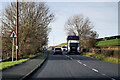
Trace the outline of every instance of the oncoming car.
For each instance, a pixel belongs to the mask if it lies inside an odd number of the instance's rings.
[[[54,54],[61,54],[62,56],[62,51],[61,47],[55,47],[54,50]]]
[[[65,46],[63,46],[61,47],[62,51],[67,51],[67,47]]]

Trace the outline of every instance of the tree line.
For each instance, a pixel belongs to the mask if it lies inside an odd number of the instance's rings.
[[[65,30],[66,30],[68,35],[74,35],[79,36],[79,50],[81,50],[83,48],[90,48],[95,47],[97,41],[96,38],[98,38],[98,33],[97,32],[93,30],[94,26],[89,18],[84,16],[81,14],[76,14],[78,15],[74,15],[69,18],[66,22],[64,26]]]
[[[54,17],[54,15],[50,10],[50,8],[46,5],[47,4],[42,2],[37,3],[33,2],[19,2],[18,9],[19,24],[18,22],[19,29],[18,27],[19,32],[18,35],[19,33],[18,39],[19,37],[19,58],[27,57],[28,55],[33,54],[41,50],[42,50],[43,46],[46,46],[48,43],[48,36],[51,29],[49,26],[49,24],[53,21]],[[12,40],[9,36],[12,30],[15,30],[16,22],[16,4],[17,3],[13,2],[8,6],[6,7],[4,12],[3,13],[1,21],[2,23],[2,54],[3,58],[6,58],[11,56],[12,46]]]
[[[18,35],[19,33],[18,39],[19,37],[19,58],[23,58],[40,51],[44,48],[43,47],[47,45],[48,43],[48,36],[51,29],[49,26],[49,25],[54,19],[54,15],[50,10],[50,8],[45,4],[47,3],[36,2],[38,3],[32,2],[19,2],[18,9],[19,22],[18,24],[19,28],[18,29],[19,31]],[[98,36],[97,32],[93,30],[93,26],[89,18],[84,16],[80,14],[79,15],[75,15],[70,17],[66,22],[64,27],[68,34],[69,35],[75,35],[79,36],[79,48],[87,48],[94,47],[96,42],[96,40],[95,40]],[[12,39],[8,37],[12,31],[16,29],[16,4],[17,3],[13,2],[8,6],[6,7],[1,16],[2,28],[1,35],[2,33],[2,57],[5,58],[10,57],[13,55],[11,54],[12,48]]]

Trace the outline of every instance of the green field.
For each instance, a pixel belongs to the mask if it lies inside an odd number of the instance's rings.
[[[112,39],[110,40],[104,40],[97,42],[97,46],[107,46],[120,45],[120,39]],[[56,45],[60,47],[63,46],[67,45],[67,43],[62,43],[58,45]]]
[[[108,46],[106,45],[110,46],[115,45],[120,45],[120,39],[111,39],[111,40],[99,41],[97,44],[97,46]]]

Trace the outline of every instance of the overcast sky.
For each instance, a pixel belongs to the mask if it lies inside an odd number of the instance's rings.
[[[49,44],[48,44],[49,46],[53,45],[57,45],[61,43],[65,43],[66,42],[67,34],[65,30],[64,29],[64,25],[67,20],[70,16],[72,16],[76,14],[83,14],[85,16],[89,17],[92,22],[94,26],[94,30],[99,34],[99,38],[104,37],[118,35],[118,2],[47,2],[49,3],[45,3],[50,7],[52,13],[53,12],[55,15],[55,21],[50,24],[50,25],[52,29],[52,30],[49,36]],[[1,8],[8,5],[10,3],[6,2],[8,3],[0,3],[0,11],[1,9]]]

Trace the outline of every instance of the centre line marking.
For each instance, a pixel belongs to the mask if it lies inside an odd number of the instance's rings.
[[[86,66],[86,64],[82,64],[85,66]]]
[[[116,80],[117,79],[111,78],[112,80]]]
[[[97,72],[99,71],[93,68],[92,70],[96,72]]]
[[[101,74],[104,75],[106,74]]]
[[[72,59],[74,58],[69,58]]]
[[[82,64],[82,62],[78,61],[77,62],[81,64]]]
[[[67,54],[66,57],[69,57]]]
[[[96,72],[101,74],[102,75],[107,77],[111,79],[112,80],[117,80],[113,78],[108,76],[105,74],[100,72],[96,69],[90,67],[85,64],[83,64],[80,60],[76,60],[78,63],[82,64],[90,69],[91,69]]]

